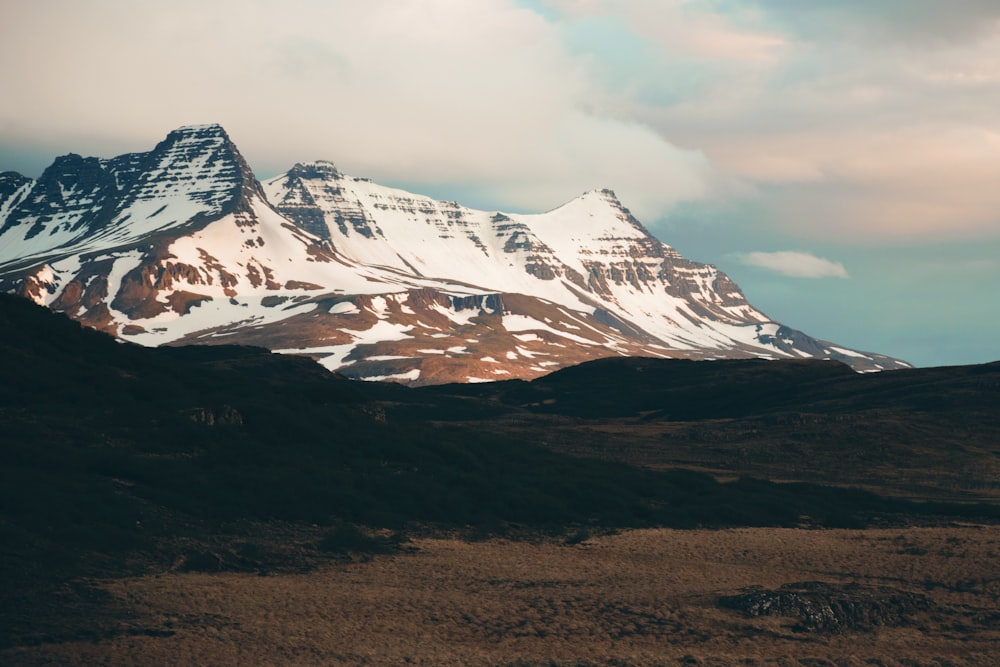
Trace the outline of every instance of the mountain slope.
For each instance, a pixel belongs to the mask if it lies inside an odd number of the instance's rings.
[[[343,175],[328,161],[301,164],[261,185],[224,130],[215,124],[177,129],[151,151],[108,159],[61,156],[36,182],[11,172],[0,175],[0,288],[15,291],[123,339],[150,345],[186,343],[245,343],[315,358],[328,368],[356,378],[385,378],[416,384],[534,377],[564,366],[613,355],[708,359],[742,357],[838,359],[861,371],[905,366],[883,355],[856,352],[815,339],[773,321],[749,304],[737,286],[714,267],[692,262],[650,235],[610,190],[592,191],[546,214],[518,215],[473,210]]]

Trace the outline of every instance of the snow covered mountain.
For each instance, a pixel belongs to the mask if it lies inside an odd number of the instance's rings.
[[[742,357],[808,357],[838,359],[861,371],[897,368],[907,364],[881,355],[858,352],[812,338],[776,322],[751,306],[737,286],[713,266],[692,262],[650,235],[609,190],[593,191],[545,214],[519,215],[469,209],[341,174],[331,162],[299,163],[286,173],[261,185],[220,125],[203,125],[177,129],[151,151],[106,159],[60,156],[36,181],[12,172],[0,174],[0,289],[15,291],[123,339],[147,345],[243,343],[317,358],[323,365],[351,377],[423,384],[535,377],[561,367],[604,356],[629,355],[707,359]]]

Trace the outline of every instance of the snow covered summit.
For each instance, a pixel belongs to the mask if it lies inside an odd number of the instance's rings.
[[[352,377],[395,380],[417,384],[534,377],[563,366],[603,356],[632,355],[710,359],[737,357],[812,357],[838,359],[861,371],[899,367],[903,362],[837,347],[776,323],[749,304],[737,286],[714,267],[690,261],[649,234],[610,190],[594,190],[545,214],[523,215],[474,210],[344,175],[330,162],[302,163],[261,185],[220,125],[176,129],[150,152],[104,159],[63,156],[36,181],[9,172],[0,176],[0,287],[20,293],[124,339],[150,345],[184,343],[250,343],[282,352],[311,355],[329,368]]]

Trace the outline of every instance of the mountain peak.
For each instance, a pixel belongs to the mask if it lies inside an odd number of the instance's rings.
[[[7,196],[8,196],[18,189],[31,182],[32,179],[15,171],[0,172],[0,203]]]
[[[249,166],[223,127],[216,123],[183,126],[169,133],[165,139],[158,144],[150,155],[159,162],[146,180],[155,188],[159,179],[168,175],[175,184],[184,183],[187,198],[207,205],[206,213],[224,213],[249,210],[248,197],[265,198],[260,185]]]
[[[607,188],[589,190],[551,211],[553,213],[559,211],[566,215],[592,217],[611,210],[615,212],[615,217],[627,220],[632,226],[642,229],[644,233],[648,233],[638,220],[634,218],[629,210],[619,199],[614,190]]]
[[[322,160],[315,160],[317,161],[301,162],[297,163],[286,173],[289,178],[336,180],[343,178],[344,174],[339,170],[333,162]]]
[[[317,358],[328,368],[355,377],[427,383],[534,377],[571,363],[612,355],[705,358],[760,356],[837,358],[866,369],[896,367],[896,360],[834,347],[776,323],[750,305],[736,285],[714,267],[686,260],[643,228],[610,188],[593,189],[545,214],[508,214],[473,209],[345,175],[329,161],[303,162],[261,185],[224,129],[218,123],[178,127],[150,151],[103,159],[67,155],[55,162],[38,181],[7,174],[0,176],[0,289],[16,290],[92,325],[143,344],[241,342]]]
[[[228,135],[222,125],[217,123],[208,123],[204,124],[195,124],[182,126],[169,133],[184,136],[217,136],[229,139]]]
[[[574,206],[580,204],[606,204],[618,209],[623,209],[624,206],[619,199],[614,190],[607,188],[596,188],[587,191],[568,201],[556,209],[568,206]]]
[[[194,157],[197,152],[204,153],[221,148],[238,153],[236,148],[231,139],[222,126],[218,124],[204,124],[183,126],[169,132],[165,139],[156,146],[153,152],[164,151],[173,146],[185,146],[184,150]]]
[[[259,183],[221,124],[188,125],[172,131],[150,151],[103,159],[70,153],[57,157],[36,181],[13,176],[0,180],[0,233],[9,239],[7,247],[0,248],[0,264],[61,256],[128,245],[167,229],[199,227],[226,214],[251,211],[253,198],[266,199]]]
[[[594,197],[610,200],[619,201],[615,191],[609,188],[597,188],[586,192],[580,196],[585,198]]]
[[[556,210],[565,209],[566,213],[573,215],[580,215],[586,212],[591,217],[609,209],[613,211],[616,218],[631,227],[642,236],[652,237],[649,231],[619,199],[614,190],[607,188],[589,190]]]

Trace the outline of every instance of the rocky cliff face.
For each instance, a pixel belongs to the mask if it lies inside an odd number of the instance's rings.
[[[864,371],[901,366],[897,360],[834,346],[778,324],[751,306],[736,285],[714,267],[692,262],[650,235],[610,190],[592,191],[546,214],[520,215],[469,209],[344,175],[330,162],[300,164],[261,185],[221,126],[208,124],[176,130],[151,151],[108,159],[61,156],[36,182],[11,172],[0,174],[0,285],[122,338],[150,345],[181,343],[251,343],[282,352],[314,356],[329,368],[356,378],[389,379],[418,384],[533,377],[570,364],[609,355],[713,358],[758,356],[833,358]]]
[[[18,183],[19,189],[8,200],[0,226],[0,236],[6,240],[0,251],[0,261],[7,268],[61,255],[68,256],[114,248],[147,241],[153,233],[171,231],[176,234],[194,229],[207,220],[239,210],[253,193],[262,196],[259,183],[220,126],[207,125],[183,128],[172,132],[149,153],[128,154],[111,159],[86,158],[73,154],[60,157],[35,181],[11,174],[0,187],[4,193]]]

